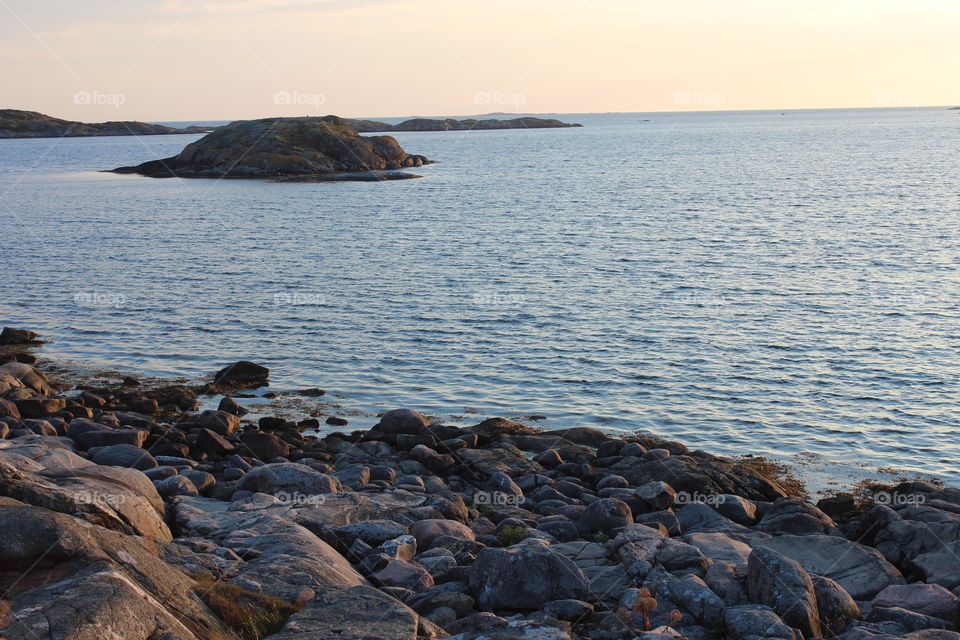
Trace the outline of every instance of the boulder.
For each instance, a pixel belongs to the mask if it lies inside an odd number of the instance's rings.
[[[199,429],[197,437],[196,448],[209,456],[218,457],[229,455],[235,451],[234,445],[220,434],[210,429]]]
[[[332,589],[340,589],[366,584],[363,579],[343,556],[316,535],[294,521],[293,516],[297,510],[271,497],[262,495],[228,503],[204,497],[180,497],[173,500],[173,511],[181,536],[204,538],[232,551],[245,560],[239,572],[227,581],[250,590],[294,602],[308,602]]]
[[[372,546],[378,546],[387,542],[408,534],[408,527],[395,521],[374,519],[361,521],[341,526],[336,529],[336,535],[350,545],[354,540],[359,539]]]
[[[644,454],[643,458],[625,457],[609,468],[609,472],[622,475],[634,486],[640,486],[648,482],[668,479],[672,489],[678,493],[707,495],[736,494],[752,500],[772,501],[785,495],[783,488],[753,470],[726,459],[699,452],[690,452],[671,455],[665,450],[666,457],[655,454],[655,449]]]
[[[21,419],[21,415],[19,410],[14,402],[1,398],[0,399],[0,418],[8,417],[17,420]]]
[[[51,395],[55,390],[45,375],[29,364],[17,362],[10,362],[0,366],[0,375],[8,376],[19,384],[36,392],[42,395],[47,396]]]
[[[686,533],[707,532],[720,532],[751,537],[766,537],[766,534],[758,533],[725,517],[715,510],[705,504],[695,502],[681,507],[676,515],[682,532]]]
[[[339,482],[333,477],[315,470],[305,465],[296,463],[276,463],[253,468],[238,483],[237,490],[258,492],[295,498],[299,496],[312,496],[336,492],[340,490]]]
[[[229,436],[234,434],[240,426],[240,418],[236,415],[225,411],[215,410],[206,410],[194,416],[191,416],[182,423],[184,426],[210,430],[222,436]]]
[[[417,640],[420,619],[417,613],[394,598],[368,585],[360,585],[352,588],[326,590],[301,610],[291,616],[279,632],[269,636],[270,640],[311,640],[322,639],[353,640]]]
[[[742,640],[758,638],[763,638],[787,640],[801,640],[802,637],[798,631],[785,624],[775,612],[766,606],[750,604],[731,607],[725,611],[724,616],[727,637],[731,640]]]
[[[249,361],[239,361],[224,367],[215,373],[213,384],[216,389],[241,389],[256,388],[267,386],[269,382],[269,369]]]
[[[594,608],[592,604],[581,600],[569,599],[556,600],[546,603],[543,607],[543,613],[551,617],[561,620],[577,622],[593,613]]]
[[[666,581],[666,586],[669,598],[685,611],[699,624],[705,627],[713,629],[723,628],[726,605],[723,600],[715,593],[698,577],[690,575],[680,578],[671,578]]]
[[[227,412],[238,416],[242,416],[248,413],[248,410],[237,402],[234,398],[225,395],[221,400],[218,406],[218,410]]]
[[[824,633],[829,637],[840,635],[846,628],[850,622],[860,618],[861,614],[859,607],[854,600],[839,584],[828,578],[815,575],[811,576],[814,587],[821,626]]]
[[[915,583],[913,584],[891,585],[883,589],[871,602],[871,607],[899,607],[917,613],[949,621],[956,625],[960,625],[960,598],[940,585]]]
[[[567,557],[551,551],[549,547],[540,541],[533,540],[507,548],[488,548],[481,550],[469,571],[469,583],[472,593],[480,608],[484,610],[498,609],[533,610],[552,600],[574,599],[585,600],[589,593],[589,582],[578,566]]]
[[[840,534],[832,519],[815,506],[803,500],[795,498],[782,498],[769,507],[755,528],[760,531],[772,534],[780,533],[804,535],[809,534]]]
[[[414,435],[419,434],[422,429],[430,424],[429,419],[416,411],[408,409],[395,409],[386,412],[381,416],[378,425],[374,428],[386,434],[409,434]]]
[[[624,502],[615,498],[601,498],[589,504],[579,519],[579,523],[586,531],[601,531],[609,534],[628,525],[633,523],[633,516],[630,507]]]
[[[200,494],[197,488],[187,477],[180,475],[176,475],[160,480],[154,481],[154,485],[161,496],[166,499],[169,499],[180,496],[195,496]]]
[[[55,413],[66,408],[66,400],[39,396],[35,397],[13,400],[20,414],[24,418],[41,418]]]
[[[105,426],[99,429],[85,431],[77,434],[72,422],[67,434],[83,449],[87,450],[99,447],[108,447],[116,445],[128,445],[138,448],[142,448],[149,434],[148,431],[136,429],[116,429]]]
[[[725,494],[716,497],[711,505],[722,515],[728,518],[734,522],[746,526],[753,526],[757,521],[757,507],[754,502],[740,496],[729,494]]]
[[[373,575],[375,581],[387,587],[399,587],[418,592],[434,585],[434,579],[428,571],[417,563],[396,559],[388,562],[386,566]]]
[[[120,444],[91,450],[91,459],[95,464],[136,469],[141,471],[157,467],[157,462],[149,452],[141,448],[126,444]]]
[[[97,525],[125,533],[139,535],[167,542],[173,538],[164,518],[164,503],[148,478],[138,471],[124,468],[92,465],[70,467],[60,463],[47,470],[38,462],[28,469],[18,468],[8,457],[0,455],[0,495],[53,511],[72,515]],[[64,458],[47,455],[46,459],[62,463]]]
[[[903,584],[904,579],[898,570],[885,560],[881,554],[875,550],[838,536],[814,535],[784,535],[756,541],[753,548],[763,547],[771,549],[799,563],[806,571],[829,578],[837,582],[856,600],[869,600],[891,584]]]
[[[245,431],[240,435],[241,447],[241,452],[263,461],[269,461],[279,458],[287,458],[290,454],[291,446],[275,434],[258,431]]]
[[[37,507],[21,506],[0,506],[0,564],[8,571],[29,572],[29,579],[16,581],[4,594],[5,626],[1,635],[10,640],[35,640],[39,637],[90,640],[121,637],[125,640],[194,640],[198,638],[227,638],[233,636],[194,593],[194,581],[158,557],[157,546],[142,539],[92,525],[76,518]]]
[[[428,519],[418,521],[411,526],[410,533],[416,538],[418,549],[425,550],[430,548],[434,540],[440,536],[449,536],[466,540],[475,540],[475,533],[467,526],[454,520],[438,519]]]
[[[785,623],[800,630],[807,639],[819,637],[821,632],[816,596],[811,578],[801,565],[772,549],[757,546],[751,553],[748,562],[748,590],[751,601],[766,605],[779,615]]]
[[[693,533],[684,537],[685,542],[698,548],[704,556],[713,562],[729,563],[735,566],[739,572],[745,575],[751,548],[750,546],[723,533]]]
[[[960,539],[950,540],[941,535],[933,545],[931,549],[912,558],[910,565],[928,582],[938,584],[949,589],[957,589],[960,585]],[[931,530],[937,527],[930,527]]]
[[[194,469],[186,469],[180,472],[180,475],[188,479],[194,486],[201,495],[206,495],[212,491],[216,483],[215,477],[210,473]]]
[[[13,328],[14,327],[4,327],[0,333],[0,345],[16,345],[33,344],[38,343],[38,334],[32,331]]]
[[[661,481],[652,481],[644,484],[634,490],[635,494],[651,509],[655,511],[663,510],[671,507],[674,503],[676,497],[676,493],[670,485]]]

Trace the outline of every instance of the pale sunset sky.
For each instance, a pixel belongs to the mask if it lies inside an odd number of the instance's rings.
[[[947,105],[960,104],[960,0],[232,0],[0,0],[0,108],[28,109],[75,120],[210,120],[332,113],[347,116],[467,115],[494,112],[584,112]]]

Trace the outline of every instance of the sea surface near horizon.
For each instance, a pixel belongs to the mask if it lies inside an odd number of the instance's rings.
[[[960,195],[960,113],[943,109],[564,115],[584,128],[394,134],[405,149],[439,161],[417,171],[424,179],[375,183],[276,183],[263,181],[151,179],[97,172],[175,154],[196,135],[0,141],[0,322],[38,330],[53,341],[40,352],[47,357],[149,375],[201,377],[238,358],[269,365],[274,389],[327,388],[328,412],[347,417],[352,428],[369,427],[383,409],[410,406],[457,424],[476,423],[485,416],[545,416],[541,428],[580,426],[657,433],[715,453],[802,457],[868,469],[892,467],[960,483]]]

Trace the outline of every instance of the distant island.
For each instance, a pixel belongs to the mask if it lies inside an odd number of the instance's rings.
[[[418,177],[398,170],[431,163],[425,156],[408,154],[391,136],[360,136],[356,130],[345,125],[345,119],[329,117],[273,118],[234,122],[213,131],[199,140],[188,145],[178,155],[160,160],[152,160],[139,165],[116,168],[113,172],[158,177],[207,178],[268,178],[286,180],[379,180]]]
[[[85,123],[60,119],[36,112],[11,109],[1,109],[0,114],[0,139],[23,138],[72,137],[192,134],[205,133],[211,129],[203,127],[193,127],[180,128],[134,121],[118,121],[99,123]]]
[[[574,123],[566,123],[556,119],[549,119],[534,117],[520,117],[506,120],[494,119],[478,119],[474,118],[462,119],[445,119],[415,118],[393,125],[380,121],[360,119],[337,118],[336,116],[328,116],[362,133],[383,132],[412,132],[524,129],[560,128],[581,127],[582,125]]]
[[[55,118],[38,112],[12,109],[0,109],[0,139],[23,138],[72,137],[195,134],[208,133],[220,127],[189,126],[181,128],[135,121],[112,121],[101,123],[86,123]],[[377,120],[343,118],[336,116],[324,116],[326,120],[355,130],[360,133],[455,131],[558,128],[582,127],[575,123],[566,123],[556,119],[532,117],[520,117],[509,119],[483,119],[475,118],[457,119],[413,118],[394,125]]]

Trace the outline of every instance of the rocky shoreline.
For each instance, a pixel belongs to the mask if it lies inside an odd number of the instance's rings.
[[[269,384],[269,370],[247,361],[228,365],[197,386],[124,380],[111,385],[66,385],[36,366],[37,335],[7,327],[0,336],[0,636],[11,640],[43,638],[206,639],[297,639],[616,640],[636,638],[725,638],[960,639],[960,490],[923,482],[864,487],[814,503],[761,469],[645,434],[618,438],[589,427],[544,432],[497,417],[466,428],[446,426],[410,409],[390,410],[373,429],[316,436],[317,418],[246,420],[234,396]],[[219,409],[198,411],[201,397],[219,402]]]

